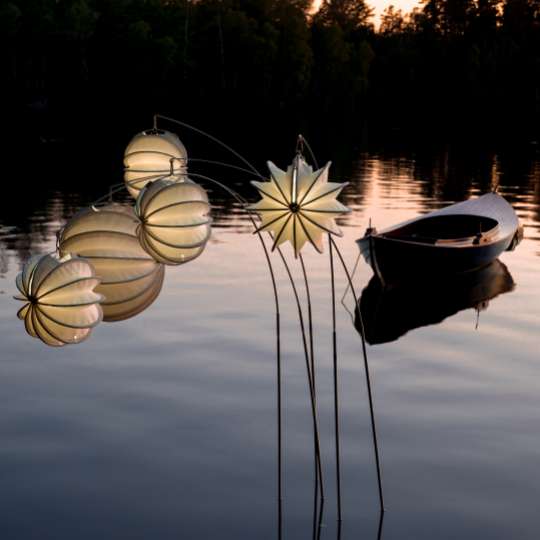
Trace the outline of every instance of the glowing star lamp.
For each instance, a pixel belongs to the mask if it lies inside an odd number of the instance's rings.
[[[108,204],[101,207],[93,207],[82,210],[72,217],[58,235],[60,254],[72,253],[85,258],[91,263],[101,281],[95,290],[104,297],[101,303],[104,321],[118,321],[127,319],[138,314],[148,307],[158,296],[162,287],[165,267],[158,263],[141,247],[136,233],[138,222],[131,206],[119,204]]]
[[[177,135],[167,131],[156,129],[151,129],[135,135],[126,148],[124,155],[124,179],[127,188],[131,195],[136,199],[140,191],[148,181],[155,180],[171,173],[180,178],[187,173],[187,151]]]
[[[30,258],[16,278],[16,285],[22,295],[14,297],[27,303],[16,313],[24,322],[26,330],[31,336],[38,338],[48,345],[58,347],[83,341],[90,335],[91,331],[102,319],[102,311],[99,303],[103,297],[93,291],[99,282],[91,265],[85,260],[70,256],[61,258],[51,255],[38,255]]]
[[[341,232],[335,223],[335,218],[351,211],[335,199],[347,184],[328,182],[329,161],[324,168],[314,171],[300,155],[296,155],[292,165],[285,171],[280,170],[272,162],[268,162],[270,180],[265,182],[252,182],[262,197],[260,201],[247,207],[248,210],[257,212],[263,222],[257,231],[266,230],[273,234],[274,241],[272,250],[288,240],[292,245],[297,257],[306,242],[311,243],[319,253],[323,251],[323,238],[326,233],[342,236]]]
[[[193,260],[202,253],[210,236],[211,228],[210,208],[207,195],[204,189],[185,177],[182,181],[176,182],[169,177],[147,184],[138,196],[135,207],[135,212],[140,221],[138,232],[139,240],[142,246],[156,261],[166,264],[178,265]]]

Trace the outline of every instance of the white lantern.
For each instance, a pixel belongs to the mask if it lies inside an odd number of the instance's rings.
[[[187,166],[187,151],[177,135],[164,130],[152,129],[136,134],[126,148],[124,155],[124,178],[128,191],[136,199],[140,191],[148,182],[172,173],[180,177],[186,174]]]
[[[157,261],[166,264],[181,264],[192,260],[199,256],[203,251],[211,233],[211,220],[209,216],[210,208],[207,195],[203,188],[187,178],[179,182],[169,178],[158,180],[146,185],[139,195],[135,207],[135,212],[140,221],[138,234],[142,247]]]
[[[14,298],[27,302],[17,313],[18,317],[24,321],[26,330],[31,336],[38,338],[48,345],[59,346],[81,342],[89,336],[92,329],[102,320],[102,310],[99,304],[103,297],[94,291],[99,282],[91,265],[83,259],[69,256],[62,258],[51,255],[38,255],[30,258],[16,278],[16,285],[22,295]]]
[[[263,222],[258,231],[267,230],[273,234],[274,242],[273,249],[288,240],[293,246],[296,257],[306,242],[310,243],[321,253],[323,249],[323,239],[326,233],[341,236],[341,232],[335,222],[335,218],[351,211],[335,199],[346,184],[329,182],[328,177],[330,162],[322,169],[315,171],[298,154],[285,172],[269,161],[270,180],[266,182],[251,182],[259,191],[262,198],[259,202],[248,206],[248,210],[256,211]]]
[[[95,290],[102,295],[103,321],[119,321],[132,317],[146,309],[159,295],[163,283],[164,273],[164,266],[158,263],[141,247],[136,233],[138,222],[131,206],[116,204],[110,204],[102,207],[85,209],[76,214],[66,225],[59,234],[59,247],[61,254],[72,253],[85,258],[92,264],[101,282]]]

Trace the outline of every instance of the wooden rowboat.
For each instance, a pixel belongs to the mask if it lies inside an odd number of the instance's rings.
[[[360,251],[379,279],[384,283],[399,281],[403,278],[428,274],[451,274],[465,272],[484,267],[496,259],[504,250],[512,250],[521,240],[523,233],[514,209],[504,198],[495,193],[489,193],[477,198],[458,203],[388,228],[380,232],[373,228],[368,228],[364,237],[358,240]]]

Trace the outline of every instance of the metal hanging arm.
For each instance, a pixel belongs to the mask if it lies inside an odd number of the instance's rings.
[[[239,153],[231,147],[219,139],[193,126],[170,117],[159,114],[154,114],[154,125],[157,130],[157,120],[160,119],[179,125],[203,136],[214,142],[231,153],[241,161],[254,173],[258,176],[262,177],[258,170],[245,158]]]
[[[250,169],[248,169],[231,164],[219,161],[206,159],[196,158],[188,158],[188,163],[204,163],[212,165],[215,165],[243,172],[253,176],[254,172]],[[257,177],[260,179],[265,179],[265,177],[257,173]]]
[[[307,149],[310,155],[314,165],[316,169],[319,169],[319,165],[315,155],[311,147],[308,142],[303,136],[304,135],[298,135],[299,139],[301,139],[302,147],[303,149],[304,145]]]

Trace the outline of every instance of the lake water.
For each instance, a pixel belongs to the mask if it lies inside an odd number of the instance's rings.
[[[29,336],[16,316],[15,277],[30,253],[55,250],[55,233],[75,211],[99,195],[99,187],[81,188],[82,181],[49,171],[46,186],[20,191],[0,218],[0,381],[0,534],[4,539],[113,539],[276,538],[276,393],[274,303],[263,254],[242,210],[208,186],[215,220],[211,239],[201,257],[183,266],[167,268],[161,295],[142,314],[121,322],[100,324],[83,344],[54,349]],[[340,222],[344,237],[336,241],[352,269],[359,254],[354,240],[362,235],[370,220],[379,228],[491,190],[495,186],[512,203],[525,227],[525,238],[516,250],[502,255],[504,278],[513,285],[488,302],[445,311],[449,285],[444,279],[425,294],[427,304],[397,306],[403,332],[368,348],[378,426],[387,510],[381,535],[385,539],[538,539],[540,478],[540,154],[533,144],[517,152],[494,154],[461,148],[421,154],[413,151],[363,152],[343,168],[350,183],[341,198],[354,211]],[[347,310],[338,302],[338,315],[343,521],[341,538],[377,538],[379,521],[377,488],[360,340]],[[291,290],[279,258],[274,257],[282,305],[283,385],[283,538],[311,538],[313,529],[313,438],[303,352]],[[336,538],[330,293],[328,249],[320,256],[308,245],[305,252],[313,300],[317,391],[326,492],[321,538]],[[409,311],[438,311],[438,323],[409,329]],[[371,269],[361,261],[353,277],[359,295],[372,276]],[[122,178],[119,171],[102,176],[100,190]],[[238,179],[232,184],[254,201],[258,195]],[[285,250],[303,295],[299,263]],[[346,293],[346,280],[337,267],[337,297]],[[343,302],[349,311],[355,307],[349,292]]]

